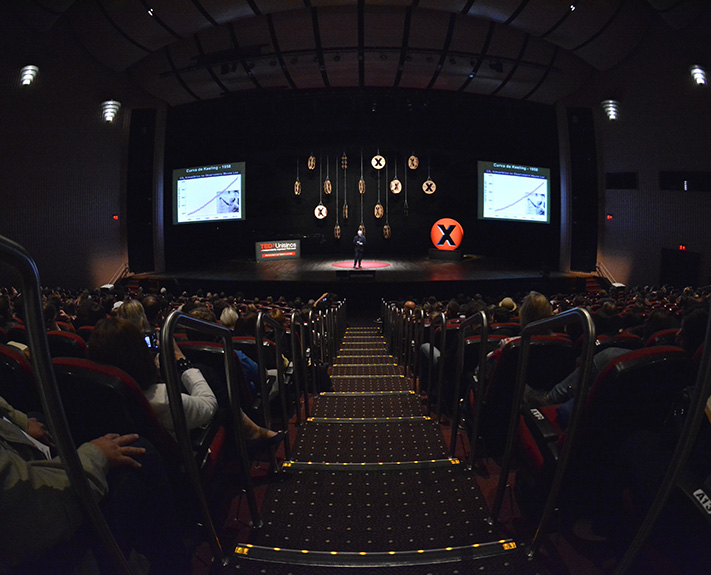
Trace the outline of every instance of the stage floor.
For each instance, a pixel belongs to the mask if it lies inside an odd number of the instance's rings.
[[[240,291],[248,297],[253,296],[317,297],[326,290],[362,303],[383,299],[420,298],[432,295],[439,298],[453,297],[460,293],[471,294],[525,293],[532,289],[551,293],[573,290],[576,283],[590,274],[552,272],[545,277],[540,269],[522,267],[478,256],[466,256],[456,261],[402,256],[383,258],[364,258],[363,269],[352,269],[352,258],[312,257],[291,260],[259,262],[252,260],[236,260],[207,264],[179,270],[136,274],[134,278],[142,284],[166,286],[170,289],[195,289],[218,290],[233,294]]]

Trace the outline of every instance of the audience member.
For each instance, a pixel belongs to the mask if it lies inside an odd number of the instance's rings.
[[[65,567],[61,551],[83,525],[83,514],[60,460],[51,457],[52,437],[40,422],[13,408],[0,397],[0,476],[2,480],[0,524],[0,561],[28,572],[52,572]],[[79,446],[78,453],[92,493],[101,503],[101,508],[117,542],[126,556],[134,548],[146,556],[152,563],[151,574],[189,574],[191,555],[182,540],[182,531],[168,481],[160,458],[151,445],[134,434],[128,435],[109,434]]]
[[[115,366],[129,374],[143,391],[159,421],[170,433],[174,434],[173,422],[170,411],[166,385],[160,381],[159,370],[140,330],[131,322],[122,318],[106,318],[98,323],[93,331],[88,344],[88,357],[94,361]],[[181,374],[181,381],[187,392],[182,394],[183,405],[189,430],[200,427],[210,422],[217,408],[217,401],[214,394],[199,370],[192,367],[180,350],[176,346],[176,357]]]

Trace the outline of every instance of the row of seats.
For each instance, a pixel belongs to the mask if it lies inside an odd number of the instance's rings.
[[[539,517],[548,501],[553,479],[565,449],[571,445],[568,437],[572,424],[562,417],[567,412],[557,405],[527,404],[524,389],[547,391],[573,371],[580,361],[611,347],[627,349],[606,365],[590,384],[589,392],[580,396],[579,416],[575,420],[576,439],[555,504],[565,525],[571,526],[578,518],[593,514],[611,498],[608,477],[614,475],[622,447],[641,433],[660,435],[668,430],[670,418],[684,411],[676,409],[695,383],[703,351],[703,343],[693,356],[675,345],[679,332],[677,328],[660,330],[644,340],[630,330],[595,337],[593,325],[588,351],[584,350],[584,336],[574,342],[565,335],[539,335],[551,330],[531,324],[532,331],[525,331],[528,360],[522,382],[517,378],[523,340],[499,335],[496,328],[487,331],[487,316],[438,321],[433,329],[422,315],[394,304],[391,311],[385,310],[395,345],[413,373],[423,375],[416,364],[420,342],[426,341],[439,346],[456,339],[460,343],[456,355],[442,371],[449,376],[453,390],[461,381],[466,407],[463,411],[451,410],[453,425],[464,422],[469,430],[469,445],[472,457],[504,457],[504,461],[514,461],[517,471],[514,483],[518,504],[531,517]],[[704,510],[695,495],[710,480],[703,475],[688,482],[685,500],[703,514]],[[498,517],[504,490],[509,483],[508,467],[502,467],[494,512]],[[480,365],[482,355],[497,349],[489,365]],[[446,326],[444,341],[437,329],[445,321]],[[684,473],[685,480],[694,475],[687,468]],[[514,436],[509,435],[510,423],[514,423]],[[586,311],[574,310],[575,314],[590,314]],[[647,510],[638,508],[640,518]]]

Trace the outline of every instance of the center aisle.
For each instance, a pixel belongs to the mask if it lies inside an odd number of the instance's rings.
[[[293,450],[293,460],[283,463],[284,478],[268,487],[262,510],[263,528],[253,531],[250,542],[237,546],[237,571],[251,573],[328,573],[339,567],[347,567],[349,573],[371,573],[454,574],[467,572],[544,574],[543,570],[528,559],[512,540],[502,539],[488,523],[488,510],[472,473],[450,456],[438,426],[423,414],[422,405],[403,369],[393,361],[379,327],[348,328],[331,371],[332,391],[315,397],[312,416],[301,428]]]

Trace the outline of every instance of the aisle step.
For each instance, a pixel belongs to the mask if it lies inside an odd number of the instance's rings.
[[[348,417],[363,418],[388,418],[414,416],[422,413],[422,405],[418,396],[414,394],[400,395],[367,395],[357,396],[335,394],[331,395],[319,395],[314,402],[312,414],[314,418],[328,417],[333,418],[344,418]]]
[[[430,459],[446,459],[450,454],[441,439],[440,431],[429,419],[399,420],[391,422],[375,421],[365,429],[362,424],[345,421],[339,426],[314,420],[304,426],[293,448],[293,458],[298,461],[345,463],[370,463]]]
[[[332,385],[335,393],[344,392],[342,393],[360,392],[367,393],[380,391],[387,392],[397,391],[410,392],[412,388],[412,384],[410,380],[402,376],[390,376],[386,378],[338,378],[332,379]]]
[[[254,532],[252,544],[267,547],[290,548],[317,551],[387,552],[397,550],[436,549],[496,541],[495,529],[487,523],[488,509],[476,486],[474,476],[460,465],[449,464],[443,468],[365,471],[355,470],[289,470],[289,482],[276,483],[270,487],[270,497],[265,500],[262,515],[264,527]]]

